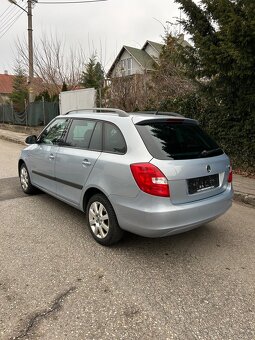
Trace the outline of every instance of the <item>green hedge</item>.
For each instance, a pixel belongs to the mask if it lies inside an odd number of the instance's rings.
[[[202,127],[212,136],[231,158],[234,168],[239,168],[246,171],[254,172],[255,166],[255,112],[246,110],[246,114],[241,117],[235,112],[228,112],[225,107],[211,103],[204,97],[202,97],[197,94],[193,94],[185,98],[181,98],[165,101],[161,106],[161,110],[178,112],[187,117],[197,119]]]

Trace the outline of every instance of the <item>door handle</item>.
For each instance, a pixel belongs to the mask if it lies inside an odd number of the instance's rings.
[[[84,159],[82,162],[82,164],[84,167],[92,165],[91,164],[91,163],[88,159]]]
[[[50,160],[54,160],[55,158],[56,157],[52,154],[50,154],[49,158]]]

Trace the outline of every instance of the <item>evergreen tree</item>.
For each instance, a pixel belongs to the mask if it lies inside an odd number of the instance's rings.
[[[64,91],[68,91],[68,87],[65,81],[64,80],[61,91],[64,92]]]
[[[255,2],[250,0],[201,0],[199,6],[193,0],[177,0],[187,17],[182,22],[185,30],[192,36],[194,47],[185,50],[182,57],[187,69],[187,73],[195,79],[200,80],[202,98],[207,104],[204,112],[200,112],[202,121],[206,122],[206,127],[232,156],[237,164],[255,167],[255,47]]]
[[[38,93],[40,94],[36,96],[35,101],[40,101],[44,100],[46,102],[58,102],[59,100],[58,95],[57,93],[53,94],[50,95],[49,91],[47,90],[42,91],[44,92]]]
[[[19,65],[15,70],[15,76],[13,80],[13,89],[12,93],[10,97],[13,103],[15,111],[22,112],[25,110],[25,101],[28,100],[28,95],[27,80],[25,74],[23,70]]]
[[[104,72],[102,66],[99,61],[98,63],[95,55],[93,55],[89,60],[89,61],[85,66],[85,71],[82,72],[81,81],[81,85],[82,85],[86,88],[95,88],[97,91],[97,106],[101,106],[102,100],[104,96],[103,84],[104,80]]]

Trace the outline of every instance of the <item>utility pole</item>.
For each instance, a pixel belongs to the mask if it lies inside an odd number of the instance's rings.
[[[28,26],[28,44],[29,64],[29,75],[28,79],[29,97],[29,103],[33,102],[34,101],[33,86],[33,73],[34,75],[33,68],[33,38],[32,19],[32,0],[27,0],[27,6]]]
[[[34,72],[33,67],[33,38],[32,17],[32,3],[38,1],[34,0],[27,0],[27,10],[18,4],[17,4],[16,0],[7,0],[21,9],[27,14],[28,20],[28,56],[29,64],[28,81],[29,99],[29,103],[31,103],[34,101],[33,86],[33,76]]]

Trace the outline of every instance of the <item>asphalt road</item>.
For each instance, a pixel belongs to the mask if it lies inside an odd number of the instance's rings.
[[[19,187],[16,165],[21,146],[0,140],[0,336],[0,340],[15,339],[79,339],[84,340],[91,339],[143,339],[178,339],[255,340],[255,209],[235,204],[229,212],[217,220],[202,227],[187,233],[162,239],[148,239],[128,234],[122,243],[110,248],[105,248],[95,243],[87,230],[82,213],[45,194],[30,196],[24,195]]]

